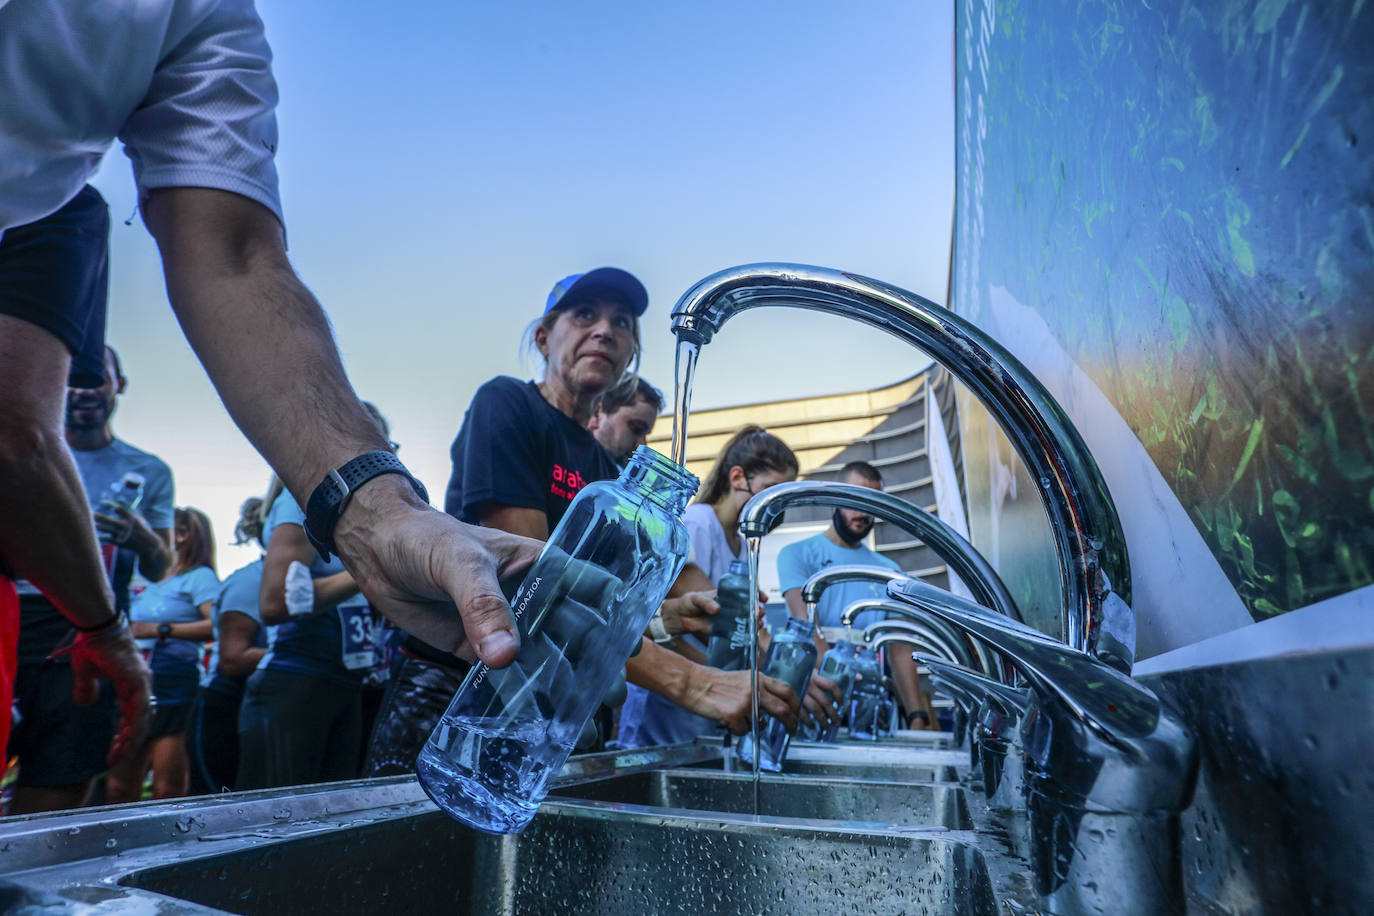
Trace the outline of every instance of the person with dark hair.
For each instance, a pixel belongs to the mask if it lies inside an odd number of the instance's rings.
[[[236,783],[239,757],[238,717],[247,678],[255,670],[266,650],[268,630],[262,623],[259,606],[263,561],[260,557],[226,577],[212,608],[213,644],[208,669],[198,694],[195,715],[188,739],[191,761],[191,793],[202,794],[232,790]],[[235,529],[235,544],[262,543],[263,519],[262,498],[253,497],[243,502]]]
[[[113,765],[107,777],[107,801],[112,803],[140,801],[146,772],[151,768],[153,797],[160,799],[186,796],[189,786],[189,769],[185,740],[195,703],[203,644],[212,636],[211,608],[221,586],[215,568],[215,549],[211,524],[205,513],[193,508],[176,508],[174,518],[175,560],[165,579],[147,586],[138,596],[130,613],[132,634],[149,657],[156,709],[147,737],[140,750]]]
[[[745,545],[738,529],[739,514],[750,497],[772,486],[795,479],[799,467],[794,453],[782,440],[756,425],[747,425],[738,430],[721,449],[694,502],[681,517],[690,537],[692,561],[714,585],[727,575],[733,562],[746,560]],[[626,748],[683,742],[714,731],[718,723],[695,714],[659,694],[631,685],[621,715],[619,745]],[[678,637],[680,651],[691,659],[704,662],[706,646],[702,638],[686,633]]]
[[[663,393],[636,374],[630,383],[617,386],[600,399],[588,422],[588,430],[619,465],[624,465],[635,448],[645,444],[664,405]]]
[[[869,513],[836,507],[832,513],[832,523],[827,530],[810,538],[785,546],[779,553],[777,564],[781,587],[791,615],[804,617],[806,611],[800,589],[810,576],[829,565],[876,566],[901,571],[896,563],[866,546],[863,542],[873,528],[874,518]],[[851,581],[832,586],[826,590],[817,606],[817,620],[827,644],[837,640],[843,610],[857,600],[886,597],[883,587],[873,583]],[[908,717],[908,725],[920,728],[935,728],[928,703],[919,689],[916,667],[909,652],[888,652],[887,661]],[[881,472],[869,462],[851,461],[841,468],[838,478],[841,482],[882,490]],[[853,622],[853,628],[862,629],[884,618],[879,610],[860,614]]]
[[[85,803],[92,779],[106,769],[108,752],[116,735],[115,691],[103,681],[91,705],[74,704],[75,679],[69,647],[73,640],[72,621],[34,585],[21,579],[16,583],[19,599],[18,677],[15,700],[22,716],[8,747],[21,763],[11,813],[30,813],[76,807]],[[114,436],[112,418],[128,384],[115,349],[97,342],[96,370],[66,390],[65,441],[80,477],[88,510],[102,536],[113,582],[115,608],[126,614],[131,605],[130,583],[135,573],[150,582],[163,578],[172,562],[173,476],[165,461]],[[112,485],[132,471],[144,479],[142,496],[134,511],[112,510],[99,504]]]
[[[234,420],[307,510],[309,537],[325,556],[340,556],[381,610],[444,651],[503,667],[513,660],[519,644],[514,617],[500,590],[500,579],[522,573],[538,555],[538,542],[460,523],[431,508],[423,486],[388,450],[351,388],[324,312],[288,260],[275,165],[277,88],[262,22],[250,0],[142,0],[137,4],[24,0],[0,7],[0,267],[0,595],[0,709],[9,703],[18,613],[12,578],[27,577],[79,630],[69,653],[77,699],[92,700],[97,677],[110,678],[120,699],[122,724],[111,750],[115,758],[138,744],[149,713],[149,679],[109,585],[75,465],[63,445],[60,404],[74,364],[79,368],[97,297],[75,295],[72,288],[98,289],[103,245],[90,243],[109,217],[82,189],[116,136],[133,163],[140,213],[158,245],[171,307]]]
[[[482,385],[475,394],[451,449],[453,468],[444,507],[460,520],[546,540],[584,485],[618,476],[618,467],[587,428],[597,401],[618,385],[627,383],[640,354],[639,319],[648,306],[648,293],[636,277],[618,268],[605,267],[559,280],[545,301],[543,315],[532,323],[526,336],[544,363],[539,382],[500,376]],[[410,772],[421,747],[461,683],[469,666],[411,635],[405,642],[371,741],[365,776]],[[748,673],[716,671],[694,663],[646,639],[639,654],[626,665],[627,680],[655,689],[740,732],[747,727],[749,704]],[[699,613],[706,596],[688,593],[665,601],[660,620],[677,620],[671,632],[682,632],[681,621]],[[787,698],[763,697],[764,706],[781,718],[795,714],[788,706]],[[689,615],[678,612],[690,604]]]

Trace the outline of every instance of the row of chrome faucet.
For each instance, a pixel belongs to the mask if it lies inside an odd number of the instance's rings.
[[[776,526],[789,506],[824,505],[865,511],[899,526],[931,547],[969,588],[973,601],[889,570],[836,566],[817,573],[802,591],[810,607],[830,584],[856,578],[885,582],[888,600],[855,604],[846,610],[846,626],[860,612],[877,608],[892,618],[865,631],[866,643],[913,643],[933,682],[956,703],[958,734],[967,741],[990,807],[1025,819],[1031,875],[1044,912],[1071,915],[1092,913],[1182,913],[1185,909],[1179,817],[1191,802],[1198,764],[1197,739],[1157,695],[1129,676],[1134,660],[1135,624],[1125,535],[1104,480],[1079,433],[1047,390],[1016,358],[968,321],[921,297],[875,280],[834,270],[787,264],[758,264],[723,271],[701,281],[680,299],[672,314],[672,329],[681,342],[707,344],[731,316],[748,308],[772,305],[820,310],[866,323],[908,341],[942,363],[992,413],[1035,480],[1051,525],[1061,583],[1062,627],[1058,641],[1025,624],[1007,587],[972,545],[933,515],[881,491],[832,483],[799,482],[772,487],[750,500],[739,519],[742,535],[759,538]]]

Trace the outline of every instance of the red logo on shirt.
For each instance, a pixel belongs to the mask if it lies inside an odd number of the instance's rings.
[[[564,468],[555,463],[552,474],[551,494],[561,498],[571,500],[587,483],[578,471]]]

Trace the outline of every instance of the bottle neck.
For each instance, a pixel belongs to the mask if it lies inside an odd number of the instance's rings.
[[[814,624],[811,621],[793,617],[790,617],[787,622],[786,632],[808,639],[813,637],[816,629]]]
[[[631,456],[619,478],[621,483],[659,504],[676,516],[682,513],[700,485],[698,479],[684,468],[657,452],[644,446],[639,446]]]

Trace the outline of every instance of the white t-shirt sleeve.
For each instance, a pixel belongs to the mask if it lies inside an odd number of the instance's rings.
[[[132,162],[141,201],[151,189],[167,187],[202,187],[235,192],[263,204],[281,219],[275,158],[277,128],[274,111],[279,94],[270,68],[271,52],[252,0],[220,0],[216,7],[187,34],[158,65],[146,95],[118,133]]]

